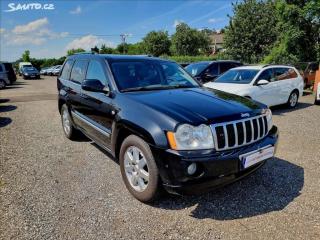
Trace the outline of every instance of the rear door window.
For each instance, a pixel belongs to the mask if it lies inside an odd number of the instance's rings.
[[[69,80],[70,75],[72,66],[73,64],[73,60],[67,60],[67,61],[64,66],[61,74],[61,78],[64,79]]]
[[[221,64],[220,62],[220,74],[221,74],[232,68],[236,67],[237,65],[233,63],[226,62],[222,62]]]
[[[286,80],[290,79],[298,77],[297,76],[297,74],[294,69],[290,68],[274,68],[275,80],[279,81],[282,80]]]
[[[72,68],[70,80],[74,82],[79,83],[81,84],[85,78],[87,65],[88,65],[88,61],[84,60],[77,60],[74,64]]]
[[[0,65],[0,72],[3,72],[3,68],[1,64]]]
[[[206,72],[212,74],[210,75],[215,76],[219,75],[218,65],[219,64],[215,63],[211,65]]]

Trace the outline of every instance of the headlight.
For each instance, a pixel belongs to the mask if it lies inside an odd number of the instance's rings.
[[[210,149],[214,148],[214,145],[212,133],[210,127],[206,125],[202,124],[196,127],[188,124],[182,124],[177,128],[176,132],[168,132],[167,134],[168,140],[172,149],[179,150],[191,150]]]
[[[26,73],[24,74],[28,76],[30,74]]]
[[[268,131],[270,131],[273,125],[272,118],[272,113],[270,109],[265,109],[262,113],[266,115],[267,123],[268,127]]]

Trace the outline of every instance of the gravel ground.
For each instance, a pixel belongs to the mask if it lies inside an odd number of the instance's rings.
[[[320,107],[313,106],[313,95],[303,96],[297,110],[290,111],[282,107],[273,109],[275,123],[280,129],[280,139],[278,151],[275,159],[270,161],[254,174],[236,183],[210,193],[190,197],[167,196],[152,205],[143,204],[134,199],[126,190],[121,178],[118,164],[88,140],[73,142],[66,139],[63,134],[57,109],[55,77],[48,77],[40,80],[18,80],[16,85],[0,92],[0,191],[0,239],[320,239],[320,139],[320,128],[314,128],[315,124],[320,118]]]

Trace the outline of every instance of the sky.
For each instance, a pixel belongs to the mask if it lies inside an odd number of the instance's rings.
[[[87,50],[96,45],[99,47],[103,44],[114,47],[121,42],[120,34],[126,34],[128,43],[134,43],[140,41],[150,30],[166,30],[171,34],[175,32],[175,26],[181,22],[185,22],[191,27],[199,29],[207,28],[212,29],[220,29],[228,25],[229,21],[227,16],[232,14],[232,0],[151,0],[147,1],[131,0],[98,1],[54,0],[35,0],[27,1],[1,0],[0,7],[0,61],[16,61],[26,49],[30,50],[31,57],[42,58],[60,57],[65,55],[68,49],[81,47]],[[30,9],[21,9],[23,6]]]

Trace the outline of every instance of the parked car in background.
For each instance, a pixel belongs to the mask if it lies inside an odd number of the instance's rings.
[[[40,79],[40,74],[38,70],[34,67],[23,67],[21,72],[24,79]]]
[[[41,68],[40,73],[42,75],[47,75],[47,70],[50,68],[48,67],[43,67],[45,68]]]
[[[196,193],[233,182],[253,172],[274,156],[278,138],[278,129],[273,125],[271,112],[266,105],[235,95],[204,88],[196,81],[179,65],[174,62],[152,57],[94,54],[78,54],[67,57],[57,83],[59,95],[58,104],[64,135],[71,140],[76,137],[78,131],[82,132],[119,160],[122,177],[129,192],[140,201],[149,202],[158,197],[162,187],[171,193]]]
[[[56,65],[58,66],[54,66],[56,67],[51,71],[52,75],[57,76],[58,76],[61,70],[62,65]]]
[[[305,88],[308,88],[312,86],[315,80],[316,71],[319,70],[319,62],[300,62],[295,65],[297,69],[298,69],[304,80],[304,84]]]
[[[23,75],[22,74],[22,71],[23,67],[33,67],[31,63],[29,62],[20,62],[19,65],[19,76]]]
[[[244,66],[231,69],[219,77],[215,81],[204,84],[206,87],[240,95],[260,102],[270,106],[286,104],[291,108],[293,108],[297,105],[299,97],[301,97],[303,93],[304,82],[302,77],[296,68],[290,66],[280,65],[255,65],[251,66]]]
[[[242,65],[241,63],[237,61],[227,60],[223,60],[219,61],[203,61],[189,64],[189,65],[185,67],[186,71],[194,77],[194,78],[203,83],[205,83],[213,80],[228,70],[232,68],[237,67]]]
[[[1,87],[0,88],[4,88],[6,85],[10,85],[14,83],[16,80],[17,79],[12,64],[7,62],[0,62],[0,72],[1,76],[0,78],[1,84],[0,82]]]
[[[60,69],[57,71],[60,71],[61,65],[57,65],[50,67],[47,71],[47,75],[53,76],[54,75],[54,71],[57,69]]]

